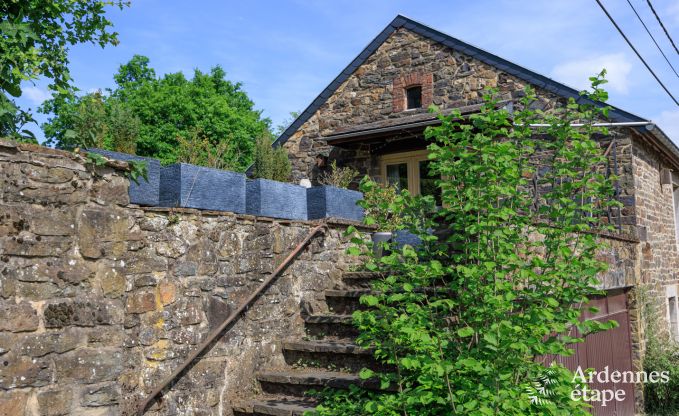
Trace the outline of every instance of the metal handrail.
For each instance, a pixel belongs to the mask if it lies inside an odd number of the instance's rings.
[[[156,387],[150,392],[147,398],[142,401],[136,408],[136,412],[139,416],[143,415],[147,407],[156,397],[159,393],[171,383],[223,332],[241,313],[245,311],[248,307],[261,293],[289,264],[311,240],[315,235],[322,231],[324,234],[328,227],[325,223],[312,228],[305,238],[296,247],[258,287],[229,317],[210,333],[206,339],[187,357],[183,363]]]

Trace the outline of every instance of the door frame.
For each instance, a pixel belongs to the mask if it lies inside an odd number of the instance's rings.
[[[384,184],[388,184],[387,169],[387,165],[407,163],[408,187],[408,191],[413,195],[419,195],[421,190],[420,187],[420,180],[419,162],[428,160],[429,150],[425,149],[419,150],[381,155],[378,160],[381,178],[382,178]]]

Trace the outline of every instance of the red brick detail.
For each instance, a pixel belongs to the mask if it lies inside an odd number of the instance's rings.
[[[406,90],[411,87],[418,86],[422,86],[422,107],[426,108],[433,103],[433,73],[423,73],[415,72],[393,79],[392,102],[392,107],[394,112],[400,112],[406,110]]]

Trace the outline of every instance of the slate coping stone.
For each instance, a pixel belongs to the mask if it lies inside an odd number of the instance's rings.
[[[159,206],[159,197],[160,175],[161,165],[159,160],[152,158],[145,157],[95,148],[87,149],[88,152],[99,154],[110,159],[125,161],[147,161],[148,181],[141,177],[137,178],[138,184],[131,180],[128,191],[131,203],[139,205],[150,206]]]
[[[307,188],[297,185],[265,179],[255,179],[253,180],[248,180],[246,186],[246,212],[252,215],[286,219],[301,220],[307,220]]]
[[[162,167],[160,177],[160,206],[167,207],[176,207],[226,211],[237,213],[246,213],[246,179],[245,174],[182,163]]]
[[[339,218],[356,221],[362,221],[364,215],[363,209],[356,203],[364,197],[361,192],[330,186],[318,186],[307,189],[307,207],[309,219],[335,218]]]

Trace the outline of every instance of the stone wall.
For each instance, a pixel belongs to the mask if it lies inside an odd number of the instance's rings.
[[[646,310],[654,314],[646,319],[659,323],[662,330],[667,330],[667,306],[665,292],[666,286],[679,284],[679,250],[676,236],[673,201],[673,184],[661,184],[661,169],[672,167],[657,150],[653,148],[641,137],[636,137],[633,143],[633,163],[635,187],[635,204],[636,220],[642,236],[640,245],[641,257],[641,268],[639,284],[640,295],[646,304],[640,306],[652,306]]]
[[[330,153],[331,158],[339,160],[339,164],[351,164],[361,169],[362,173],[368,173],[372,162],[365,151],[354,152],[338,149],[331,149],[320,139],[339,128],[414,115],[428,111],[425,106],[421,109],[404,111],[402,89],[408,86],[413,77],[419,79],[423,86],[423,100],[434,104],[443,109],[475,104],[481,101],[484,89],[488,87],[497,87],[504,99],[512,99],[521,96],[526,85],[524,81],[496,69],[471,57],[452,50],[434,41],[427,39],[404,28],[400,28],[391,35],[337,90],[289,139],[284,145],[289,151],[293,167],[294,181],[308,177],[316,154],[320,152]],[[560,103],[563,99],[538,88],[539,101],[535,105],[547,111]]]
[[[226,213],[180,209],[141,208],[128,204],[128,181],[120,170],[126,165],[109,165],[92,171],[80,156],[41,147],[0,142],[0,415],[119,415],[134,402],[130,400],[149,390],[179,365],[183,358],[245,299],[314,225],[308,222],[281,221]],[[318,308],[323,289],[334,285],[351,260],[342,254],[347,242],[342,238],[343,224],[331,224],[329,233],[314,242],[217,343],[149,410],[148,414],[177,415],[229,415],[230,401],[237,395],[248,395],[255,388],[253,372],[261,366],[274,366],[282,357],[277,343],[284,337],[303,334],[299,305],[303,300]]]

